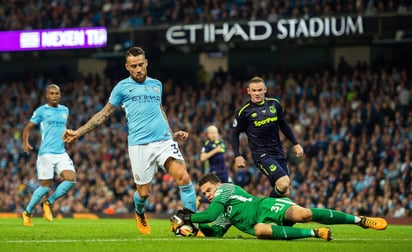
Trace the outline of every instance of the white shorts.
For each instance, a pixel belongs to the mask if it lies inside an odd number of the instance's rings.
[[[62,171],[66,170],[70,170],[74,172],[75,172],[75,170],[73,162],[67,153],[64,153],[60,154],[45,154],[38,157],[37,162],[37,175],[39,180],[48,180],[53,179],[55,174],[60,175]]]
[[[128,146],[128,151],[135,183],[141,185],[147,184],[151,182],[155,174],[160,167],[164,172],[167,172],[164,166],[165,161],[170,157],[179,160],[184,160],[179,148],[178,143],[172,140],[168,140],[166,141],[160,141],[151,143],[144,145],[140,145]]]

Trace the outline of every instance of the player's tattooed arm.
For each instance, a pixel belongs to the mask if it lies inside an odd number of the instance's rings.
[[[84,125],[78,129],[79,135],[83,135],[91,131],[96,128],[102,124],[112,115],[116,108],[111,104],[107,103],[104,108],[97,113]]]

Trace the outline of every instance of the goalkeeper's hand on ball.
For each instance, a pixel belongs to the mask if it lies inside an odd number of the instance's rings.
[[[174,232],[180,227],[186,224],[187,225],[194,226],[192,222],[191,221],[191,214],[195,213],[189,209],[185,208],[181,209],[178,209],[173,215],[170,219],[171,225],[171,231]]]

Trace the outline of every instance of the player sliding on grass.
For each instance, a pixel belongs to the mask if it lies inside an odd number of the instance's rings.
[[[377,230],[385,230],[388,224],[385,219],[351,215],[336,210],[315,208],[305,208],[298,205],[288,198],[259,198],[248,193],[242,188],[234,184],[222,183],[216,175],[212,174],[206,174],[200,178],[199,183],[201,191],[211,203],[207,210],[195,214],[185,210],[178,210],[176,214],[171,217],[172,232],[184,224],[198,223],[200,229],[205,236],[211,236],[222,237],[227,231],[231,225],[248,234],[253,235],[260,239],[294,239],[310,237],[314,237],[321,238],[328,241],[332,239],[332,230],[328,227],[323,227],[311,229],[290,227],[295,223],[317,222],[323,224],[353,224],[365,228],[371,228]]]

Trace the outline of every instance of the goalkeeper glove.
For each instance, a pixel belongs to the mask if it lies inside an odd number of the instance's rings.
[[[175,213],[170,219],[171,223],[171,228],[172,232],[175,232],[177,229],[178,228],[185,224],[192,226],[193,226],[193,223],[191,221],[191,214],[195,213],[194,212],[186,208],[182,208],[184,209],[178,209]]]

